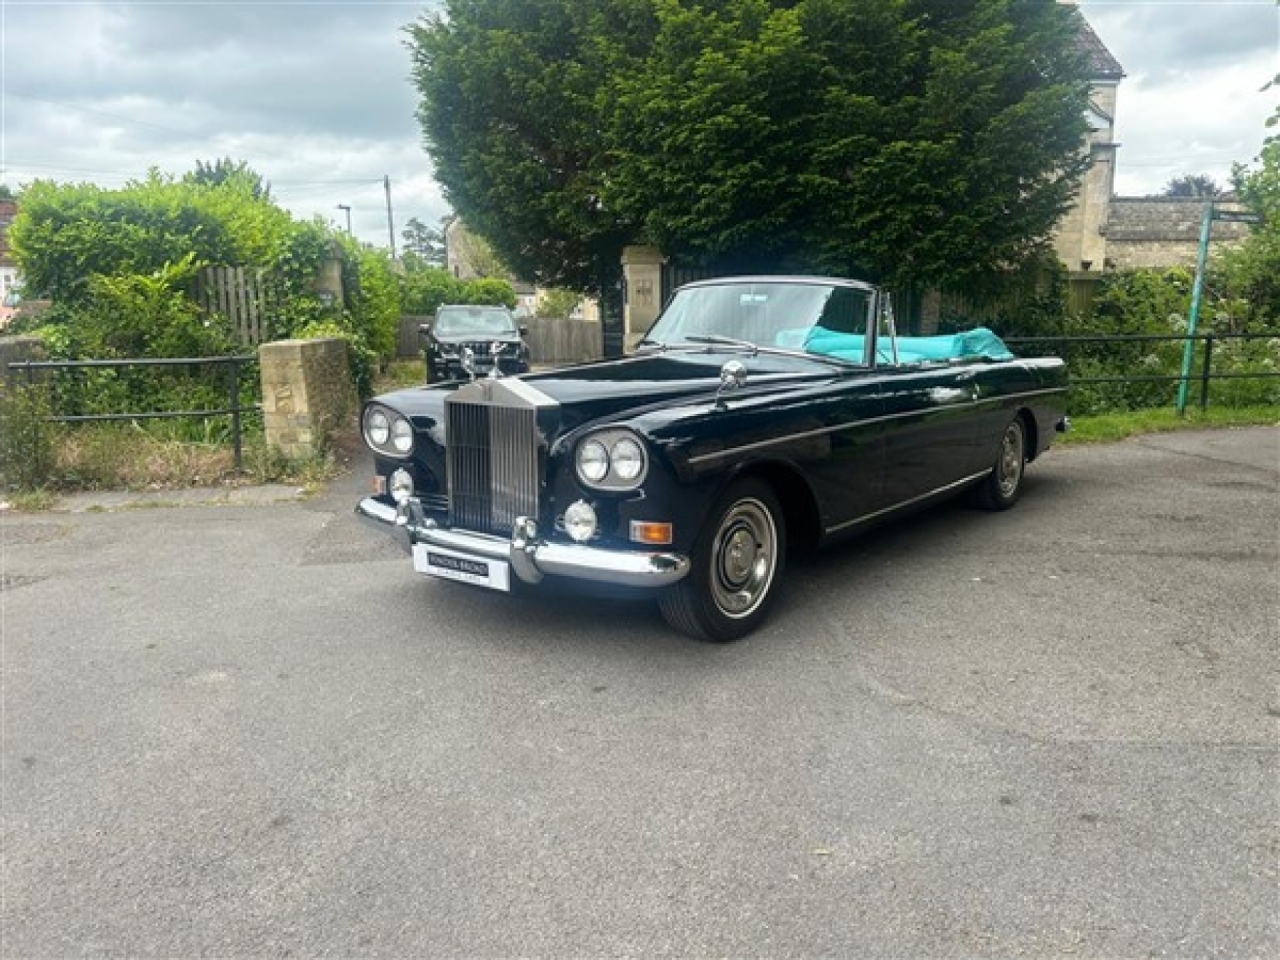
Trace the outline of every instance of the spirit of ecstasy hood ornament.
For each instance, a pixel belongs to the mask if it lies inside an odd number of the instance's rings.
[[[495,341],[490,344],[490,352],[492,360],[492,366],[489,373],[490,379],[497,379],[501,378],[500,364],[499,359],[505,350],[505,345],[501,342]]]

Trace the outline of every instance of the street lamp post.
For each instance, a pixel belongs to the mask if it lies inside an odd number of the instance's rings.
[[[352,232],[351,215],[351,206],[344,204],[338,204],[337,209],[345,212],[346,218],[346,231],[350,236]]]

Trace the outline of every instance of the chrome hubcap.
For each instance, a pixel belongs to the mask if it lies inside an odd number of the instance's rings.
[[[1024,464],[1024,442],[1021,424],[1015,421],[1007,429],[1002,442],[999,466],[999,486],[1002,496],[1009,497],[1015,493],[1020,483]]]
[[[776,570],[777,548],[777,530],[770,512],[758,500],[748,499],[735,504],[724,519],[718,531],[712,552],[712,592],[717,607],[729,617],[747,616],[758,607],[766,595]]]

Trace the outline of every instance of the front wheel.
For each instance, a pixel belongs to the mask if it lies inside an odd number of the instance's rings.
[[[785,520],[776,496],[768,484],[750,478],[735,482],[718,499],[696,541],[688,575],[664,593],[658,603],[670,626],[696,638],[718,642],[734,641],[755,629],[763,620],[776,594],[785,566],[786,541]]]
[[[975,489],[975,501],[982,508],[994,511],[1007,510],[1015,504],[1021,495],[1027,459],[1025,426],[1021,417],[1015,416],[1006,427],[1002,435],[996,460],[990,475]]]

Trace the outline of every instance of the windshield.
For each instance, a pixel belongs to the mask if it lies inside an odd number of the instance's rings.
[[[434,332],[439,335],[451,336],[513,334],[517,331],[513,317],[505,308],[489,306],[448,306],[439,308],[433,328]]]
[[[761,281],[689,287],[678,291],[646,336],[647,342],[669,344],[706,342],[705,338],[728,338],[766,348],[806,350],[815,336],[829,332],[862,336],[866,332],[872,297],[869,291],[834,284]],[[860,361],[860,355],[842,358]]]

